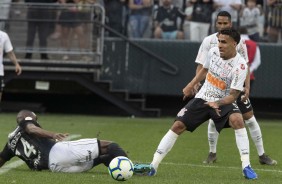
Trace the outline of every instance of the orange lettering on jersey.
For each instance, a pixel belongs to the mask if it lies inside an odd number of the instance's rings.
[[[225,90],[226,88],[226,83],[223,81],[219,79],[212,75],[213,74],[208,73],[206,78],[207,80],[208,81],[214,86],[222,90]]]

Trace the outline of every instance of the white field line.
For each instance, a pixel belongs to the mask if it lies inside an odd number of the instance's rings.
[[[24,164],[24,163],[26,163],[21,160],[17,160],[15,161],[14,161],[6,165],[5,165],[1,168],[0,169],[0,175],[1,175],[11,170],[12,169],[16,168]],[[72,140],[77,138],[82,136],[79,134],[72,134],[68,136],[65,140],[66,141]]]
[[[165,165],[178,166],[195,167],[208,168],[223,169],[222,170],[226,169],[235,170],[241,170],[241,167],[229,167],[221,166],[217,166],[213,164],[214,165],[209,164],[211,165],[197,164],[181,163],[164,162],[161,162],[160,166],[161,168],[161,165]],[[282,173],[282,170],[270,169],[264,169],[252,168],[256,171],[269,172],[273,172]],[[135,161],[135,160],[132,162],[137,163],[147,163],[149,162]]]
[[[240,167],[227,167],[223,166],[207,165],[196,164],[180,163],[175,163],[167,162],[163,162],[160,164],[169,165],[182,166],[195,167],[210,168],[225,169],[229,169],[238,170],[242,168]],[[282,170],[268,169],[264,169],[252,168],[256,171],[271,172],[273,172],[282,173]]]

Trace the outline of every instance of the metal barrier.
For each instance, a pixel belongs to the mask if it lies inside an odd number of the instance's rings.
[[[77,63],[82,64],[87,64],[85,68],[91,69],[94,65],[102,65],[103,61],[104,28],[96,23],[104,24],[105,20],[105,12],[103,6],[96,4],[70,4],[48,3],[0,3],[0,15],[2,30],[8,33],[9,36],[14,47],[14,51],[24,66],[26,65],[30,69],[32,65],[39,67],[52,63],[52,67],[58,63],[58,66],[63,66],[63,64],[70,64],[75,67]],[[61,33],[60,38],[52,38],[51,35],[57,28],[61,29]]]

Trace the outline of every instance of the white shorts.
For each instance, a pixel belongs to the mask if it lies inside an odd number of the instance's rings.
[[[65,141],[56,143],[51,149],[49,155],[49,169],[53,172],[81,172],[89,170],[93,167],[93,160],[99,156],[99,145],[98,141],[95,137],[94,139],[82,139],[74,141]]]

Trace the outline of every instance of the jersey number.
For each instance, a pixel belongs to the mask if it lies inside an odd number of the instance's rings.
[[[30,145],[27,141],[22,138],[21,137],[21,141],[24,148],[24,152],[27,157],[29,158],[32,153],[35,155],[36,155],[36,150],[35,150],[33,145]]]

